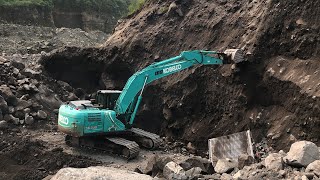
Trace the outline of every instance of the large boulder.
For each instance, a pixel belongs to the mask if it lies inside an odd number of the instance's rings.
[[[175,179],[180,178],[178,179],[183,179],[184,175],[186,177],[184,169],[176,163],[172,161],[170,162],[169,162],[164,166],[163,170],[163,174],[166,179]]]
[[[308,165],[305,171],[308,172],[312,172],[318,176],[319,178],[320,174],[320,160],[317,160],[313,162]]]
[[[272,153],[268,155],[265,159],[265,166],[269,169],[278,171],[283,169],[283,160],[281,155],[277,153]]]
[[[234,168],[238,167],[238,165],[237,161],[235,161],[231,159],[219,159],[214,169],[216,172],[221,174],[223,173],[227,173],[231,172]]]
[[[287,164],[298,167],[307,167],[308,165],[316,160],[319,160],[320,158],[319,150],[317,146],[313,143],[308,141],[299,141],[292,144],[289,151],[287,155],[284,159]]]
[[[80,180],[97,179],[118,180],[152,180],[152,177],[147,175],[141,174],[135,172],[124,170],[122,170],[110,167],[94,166],[96,167],[80,168],[64,168],[59,170],[51,179],[52,180]]]

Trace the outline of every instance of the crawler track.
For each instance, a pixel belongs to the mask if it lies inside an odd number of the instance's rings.
[[[128,130],[134,134],[128,138],[138,143],[141,146],[148,149],[155,149],[159,147],[162,141],[162,140],[159,135],[145,131],[141,129],[137,128],[130,128],[132,129]]]
[[[136,158],[138,155],[140,150],[139,146],[136,142],[128,140],[123,138],[113,137],[84,137],[78,138],[67,135],[66,138],[66,144],[67,144],[74,147],[84,147],[98,149],[112,154],[116,154],[125,158],[129,160],[132,159]]]

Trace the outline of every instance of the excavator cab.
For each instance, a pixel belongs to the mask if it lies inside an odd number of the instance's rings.
[[[95,100],[95,104],[96,104],[100,107],[98,108],[109,109],[113,109],[115,106],[117,100],[122,91],[116,90],[100,90],[96,92],[98,93],[97,94]]]

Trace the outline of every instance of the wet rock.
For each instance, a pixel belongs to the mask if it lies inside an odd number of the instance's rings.
[[[9,87],[5,85],[1,85],[0,88],[0,93],[4,98],[6,101],[8,105],[13,105],[14,107],[17,103],[17,99],[16,97],[12,92],[10,88],[11,87]]]
[[[319,178],[320,176],[320,160],[317,160],[309,164],[305,170],[305,172],[311,172],[318,176]]]
[[[229,159],[219,159],[215,167],[214,168],[215,172],[222,174],[223,173],[227,173],[231,172],[234,168],[238,166],[238,163],[236,161]]]
[[[40,109],[37,113],[37,118],[42,119],[46,119],[47,117],[47,113],[45,111],[41,110]]]
[[[254,164],[254,160],[253,157],[248,155],[249,154],[241,154],[238,158],[238,168],[241,169],[245,166],[248,166],[252,164],[253,162]]]
[[[30,125],[34,123],[34,118],[28,114],[25,114],[25,117],[24,122],[28,125]]]
[[[272,153],[268,155],[265,159],[265,166],[269,169],[278,171],[282,169],[283,169],[283,160],[281,155],[277,153]]]
[[[289,151],[284,159],[286,163],[292,166],[301,167],[306,167],[311,163],[316,160],[320,160],[320,156],[318,148],[314,143],[307,141],[299,141],[292,144]]]
[[[1,120],[0,123],[0,130],[3,129],[7,129],[8,128],[8,124],[5,120]]]
[[[110,167],[94,166],[93,167],[83,168],[64,168],[59,170],[51,179],[52,180],[58,180],[73,179],[82,180],[93,179],[97,179],[120,180],[118,179],[125,180],[152,180],[152,177],[147,175],[141,174],[135,172],[124,170],[122,170]]]
[[[170,162],[169,162],[164,166],[163,170],[163,174],[166,179],[174,179],[178,177],[179,176],[185,176],[185,172],[181,166],[180,166],[176,163],[172,161]]]

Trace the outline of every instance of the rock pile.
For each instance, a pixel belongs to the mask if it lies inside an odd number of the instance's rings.
[[[169,179],[246,179],[270,179],[275,178],[280,179],[284,178],[289,179],[315,179],[320,178],[320,155],[319,148],[314,143],[307,141],[300,141],[293,144],[292,145],[288,153],[282,151],[271,153],[264,158],[263,158],[261,162],[255,163],[252,157],[247,155],[241,155],[238,160],[226,159],[219,159],[213,163],[204,158],[194,156],[185,160],[182,162],[177,162],[170,158],[156,156],[149,161],[146,168],[137,169],[137,172],[151,175],[154,177]]]
[[[33,56],[23,56],[15,55],[13,56],[0,56],[0,129],[6,129],[11,123],[16,125],[21,124],[31,125],[38,120],[45,120],[49,118],[48,113],[47,115],[48,110],[53,110],[54,108],[58,108],[61,102],[58,96],[48,87],[47,83],[43,83],[48,79],[40,73],[41,71],[36,70],[37,64],[28,63],[34,61]]]

